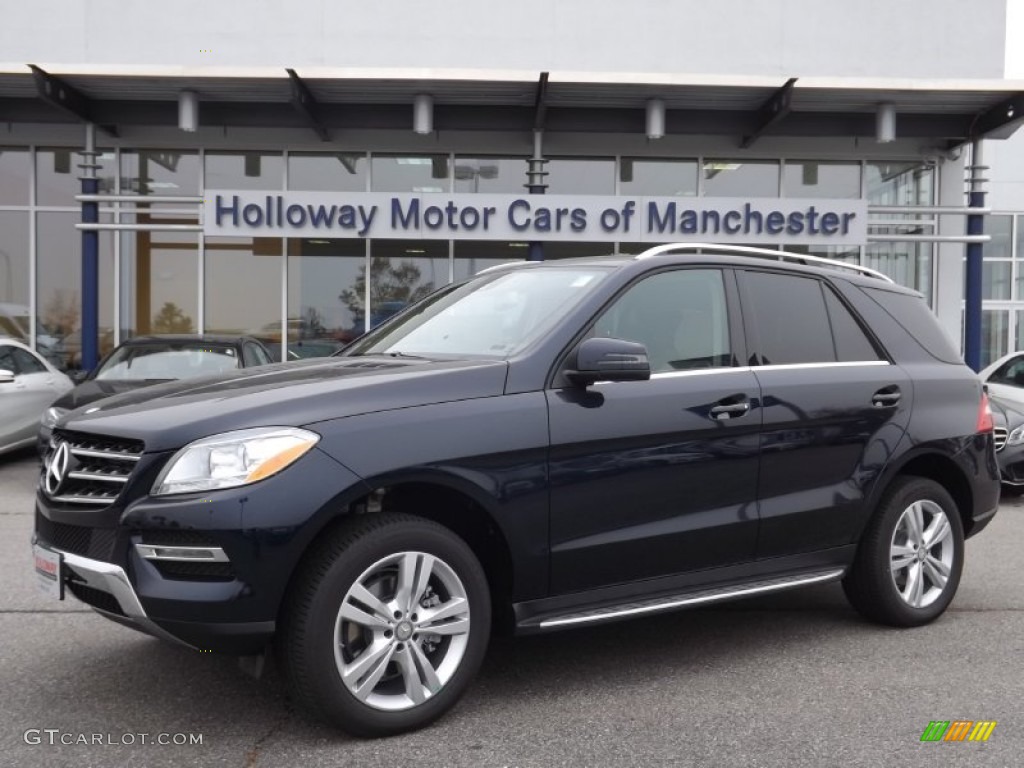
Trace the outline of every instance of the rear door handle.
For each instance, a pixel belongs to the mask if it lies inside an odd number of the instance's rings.
[[[898,386],[893,385],[879,390],[872,396],[872,405],[879,408],[886,407],[895,407],[899,402],[901,398],[901,393]]]
[[[721,401],[709,410],[709,415],[711,419],[718,421],[741,417],[750,411],[751,405],[749,400],[744,396],[736,396]]]

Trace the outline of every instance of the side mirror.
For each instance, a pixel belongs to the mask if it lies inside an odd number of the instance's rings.
[[[651,373],[650,366],[645,345],[614,338],[593,337],[582,342],[577,349],[575,365],[565,373],[574,384],[586,387],[598,381],[632,381],[649,380]]]
[[[5,383],[13,383],[15,380],[15,375],[12,371],[4,369],[0,369],[0,384]]]
[[[74,384],[78,384],[86,380],[89,375],[89,371],[79,370],[72,370],[65,373]]]

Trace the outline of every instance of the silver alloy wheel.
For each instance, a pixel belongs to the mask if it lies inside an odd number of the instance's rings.
[[[439,692],[457,671],[466,650],[470,628],[470,610],[465,588],[453,569],[440,559],[422,552],[402,552],[383,558],[365,570],[344,596],[335,624],[334,650],[337,669],[345,686],[358,699],[373,708],[388,711],[402,711],[421,704]]]
[[[895,527],[890,548],[890,569],[893,582],[902,599],[913,608],[924,608],[935,602],[944,591],[951,573],[955,556],[952,529],[946,514],[940,505],[930,500],[918,500],[904,510]]]

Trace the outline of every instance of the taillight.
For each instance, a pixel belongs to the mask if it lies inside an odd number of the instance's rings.
[[[993,417],[987,394],[983,392],[981,396],[977,421],[977,432],[991,432],[994,428],[994,424]]]

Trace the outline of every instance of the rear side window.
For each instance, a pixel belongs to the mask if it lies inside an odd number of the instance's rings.
[[[857,320],[829,287],[824,290],[838,361],[843,362],[874,361],[883,359],[879,354],[876,348]]]
[[[961,356],[921,297],[916,295],[860,286],[860,290],[876,302],[925,349],[936,358],[944,362],[955,364],[962,363]]]
[[[746,272],[745,279],[748,297],[759,342],[762,365],[835,362],[836,356],[825,299],[820,282],[816,279],[762,272]]]

